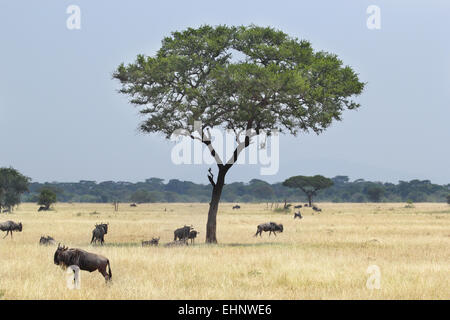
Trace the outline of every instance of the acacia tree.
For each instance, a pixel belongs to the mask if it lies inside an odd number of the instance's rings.
[[[141,131],[147,133],[164,133],[167,139],[176,131],[201,142],[207,147],[217,163],[217,178],[210,169],[207,176],[212,186],[212,193],[206,229],[206,243],[216,243],[216,217],[226,175],[244,149],[250,145],[253,137],[263,131],[269,134],[271,129],[296,135],[299,131],[321,133],[335,120],[340,120],[344,109],[355,109],[360,106],[351,98],[361,93],[365,85],[359,81],[357,74],[348,66],[344,66],[336,55],[321,51],[315,52],[308,41],[293,38],[282,32],[269,27],[247,26],[234,27],[205,25],[196,29],[190,28],[180,32],[175,32],[163,39],[161,47],[155,56],[138,55],[136,61],[130,64],[120,64],[112,76],[122,84],[120,92],[130,97],[130,103],[138,107],[145,119],[140,126]],[[212,144],[209,130],[214,127],[233,130],[236,134],[235,149],[230,159],[221,159]],[[194,125],[194,121],[201,121],[201,126]],[[245,135],[240,139],[239,134]]]
[[[311,207],[313,196],[316,196],[318,191],[333,186],[333,181],[327,178],[320,175],[316,175],[314,176],[295,176],[288,179],[283,182],[283,186],[293,188],[297,188],[303,191],[306,195],[308,199],[309,205]]]
[[[57,196],[55,192],[51,189],[47,188],[43,188],[40,192],[38,200],[38,205],[44,206],[44,210],[49,210],[51,205],[57,202]]]
[[[31,179],[23,175],[14,168],[0,168],[0,212],[2,212],[2,208],[6,208],[7,211],[11,211],[16,205],[20,204],[21,200],[21,195],[28,190],[29,183]]]

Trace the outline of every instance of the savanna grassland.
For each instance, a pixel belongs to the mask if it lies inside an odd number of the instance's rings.
[[[232,210],[232,204],[222,202],[218,216],[218,245],[204,245],[207,204],[147,204],[132,208],[126,204],[121,204],[116,214],[111,204],[68,204],[58,203],[54,211],[38,213],[36,205],[23,203],[12,215],[0,215],[0,221],[12,220],[23,223],[23,232],[0,240],[0,299],[450,299],[450,207],[443,203],[421,203],[410,209],[399,203],[365,204],[320,203],[323,213],[313,215],[311,208],[302,208],[303,220],[293,219],[293,214],[274,213],[264,204],[241,204],[242,210]],[[66,272],[52,262],[56,246],[45,247],[38,244],[41,235],[50,235],[63,244],[101,254],[111,259],[112,281],[108,286],[99,272],[81,272],[81,290],[69,290],[66,286]],[[173,229],[191,223],[200,233],[195,245],[186,247],[166,248],[162,245],[173,240]],[[94,223],[109,222],[109,228],[104,247],[89,245]],[[284,224],[284,232],[270,238],[267,232],[261,237],[254,237],[257,224],[272,221]],[[370,275],[366,271],[370,265],[377,265],[381,271],[380,289],[367,289],[366,283]],[[141,247],[141,240],[148,240],[154,237],[161,236],[160,247]]]

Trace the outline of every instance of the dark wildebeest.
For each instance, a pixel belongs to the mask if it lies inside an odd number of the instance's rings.
[[[11,213],[11,208],[6,208],[5,210],[4,208],[2,212],[5,213]]]
[[[304,207],[308,207],[308,204],[304,204]]]
[[[192,226],[187,226],[185,225],[184,227],[176,229],[174,232],[174,241],[178,240],[176,239],[183,240],[188,239],[190,233],[193,228]]]
[[[96,254],[85,251],[81,249],[73,248],[61,247],[58,243],[58,247],[54,255],[54,263],[61,266],[66,268],[73,265],[78,266],[82,270],[92,272],[98,270],[104,277],[107,282],[111,280],[112,274],[109,261],[106,257]],[[108,274],[106,271],[106,267],[108,267]]]
[[[317,212],[321,212],[322,210],[319,208],[315,206],[313,206],[312,209]]]
[[[41,236],[39,243],[41,245],[52,245],[56,244],[55,239],[50,236]]]
[[[195,239],[200,232],[199,232],[195,230],[191,230],[189,233],[188,238],[189,239],[191,240],[191,244],[193,244],[195,241]]]
[[[256,236],[259,234],[261,238],[263,230],[265,232],[269,231],[269,236],[270,236],[272,232],[273,232],[276,237],[276,232],[283,232],[283,226],[282,224],[278,224],[273,222],[271,222],[267,223],[261,224],[257,226],[257,231],[255,235]]]
[[[167,247],[171,247],[184,246],[188,246],[188,242],[187,239],[181,239],[183,240],[178,240],[168,243],[167,243],[163,246]]]
[[[238,205],[236,205],[232,207],[233,211],[235,209],[239,209],[242,208]]]
[[[9,233],[11,234],[11,238],[14,236],[12,235],[13,231],[16,231],[21,232],[22,230],[22,223],[16,223],[12,221],[8,221],[0,223],[0,231],[6,231],[6,235],[2,238],[5,238],[8,234]]]
[[[151,240],[147,241],[142,241],[142,246],[158,246],[160,238],[160,237],[156,238],[152,238]]]
[[[100,244],[103,245],[104,241],[104,235],[107,234],[108,230],[108,224],[107,224],[101,223],[103,224],[97,224],[96,223],[95,228],[92,232],[92,238],[90,243],[97,243],[97,241],[100,241]]]
[[[295,212],[294,215],[294,219],[297,218],[303,219],[301,218],[303,218],[300,212],[299,210],[299,212]]]
[[[293,207],[296,209],[302,208],[302,205],[298,205]]]
[[[137,207],[137,204],[136,203],[132,203],[131,205],[130,203],[130,207]]]
[[[49,207],[44,206],[40,206],[38,210],[38,212],[43,211],[48,211],[49,209]]]

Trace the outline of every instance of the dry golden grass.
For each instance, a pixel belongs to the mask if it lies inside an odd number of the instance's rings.
[[[36,212],[36,205],[24,204],[13,215],[0,215],[0,221],[13,220],[23,222],[23,232],[14,234],[14,238],[0,239],[0,299],[450,299],[450,207],[445,204],[416,204],[414,209],[406,209],[403,204],[319,204],[324,212],[312,216],[312,209],[302,209],[303,220],[293,219],[293,214],[275,213],[267,209],[266,204],[242,204],[242,210],[231,210],[232,204],[222,203],[218,215],[218,246],[204,245],[207,204],[148,204],[133,208],[121,203],[119,212],[114,214],[112,205],[96,204],[57,204],[52,212]],[[81,290],[68,290],[65,271],[53,264],[54,246],[44,247],[38,244],[40,236],[49,234],[63,244],[104,255],[110,259],[113,277],[112,283],[108,286],[99,272],[81,272]],[[196,245],[183,248],[141,247],[140,241],[159,235],[163,244],[173,240],[173,229],[191,223],[201,232]],[[253,238],[257,224],[269,221],[283,223],[285,231],[276,237],[263,234],[262,238]],[[94,223],[109,222],[110,227],[104,247],[89,245]],[[369,265],[378,265],[381,271],[381,288],[375,291],[365,287],[369,276],[366,272]]]

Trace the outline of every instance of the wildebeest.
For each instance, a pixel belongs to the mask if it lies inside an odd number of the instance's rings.
[[[97,241],[100,241],[100,244],[103,245],[104,241],[104,235],[107,234],[108,230],[108,224],[107,224],[101,223],[103,224],[97,224],[96,223],[95,228],[92,232],[92,238],[90,243],[97,243]]]
[[[183,239],[181,240],[176,240],[172,242],[168,243],[167,243],[163,246],[168,247],[185,246],[189,245],[188,244],[188,243],[187,239]]]
[[[193,228],[192,226],[187,226],[185,225],[184,227],[176,229],[174,232],[174,241],[178,240],[177,239],[181,240],[188,239],[190,233]]]
[[[78,266],[82,270],[92,272],[98,270],[104,277],[107,282],[111,280],[112,274],[109,260],[105,257],[98,254],[91,253],[83,250],[82,249],[62,247],[58,243],[58,247],[54,255],[54,263],[61,266],[66,268],[73,265]],[[108,274],[106,271],[106,267],[108,267]]]
[[[239,209],[242,208],[238,205],[236,205],[232,207],[233,211],[235,209]]]
[[[313,206],[312,209],[317,212],[321,212],[322,210],[319,208],[315,206]]]
[[[151,240],[147,241],[142,241],[142,246],[158,246],[160,238],[160,237],[156,238],[152,238]]]
[[[4,208],[2,212],[5,213],[11,213],[11,208],[6,208],[5,210]]]
[[[45,206],[41,206],[38,208],[38,212],[43,211],[48,211],[49,209],[50,208]]]
[[[304,207],[308,207],[308,204],[304,204]]]
[[[261,238],[263,230],[265,232],[269,231],[269,236],[270,236],[272,232],[273,232],[276,237],[276,232],[283,232],[283,226],[282,224],[278,224],[274,222],[271,222],[267,223],[261,224],[257,226],[257,231],[255,235],[256,236],[259,234]]]
[[[132,203],[131,202],[130,207],[137,207],[137,204],[136,203]]]
[[[195,241],[195,239],[199,233],[199,232],[195,230],[191,230],[189,233],[188,238],[189,239],[191,240],[191,244],[193,244]]]
[[[11,238],[14,236],[12,235],[13,231],[16,231],[21,232],[22,230],[22,223],[16,223],[12,221],[8,221],[0,223],[0,231],[6,231],[6,235],[2,238],[5,238],[8,234],[9,233],[11,234]]]
[[[52,245],[56,244],[56,242],[53,237],[49,236],[41,236],[39,243],[41,245]]]
[[[299,210],[299,212],[295,212],[294,215],[294,219],[297,218],[303,219],[301,218],[303,218],[300,212]]]
[[[296,209],[302,208],[302,205],[298,205],[293,207]]]

